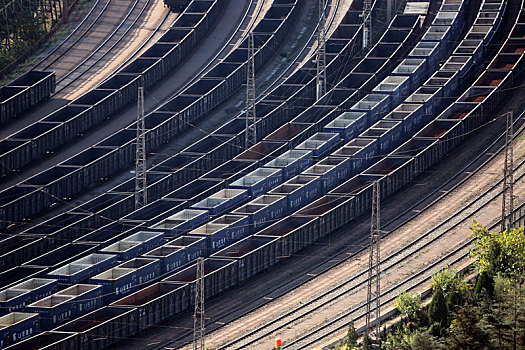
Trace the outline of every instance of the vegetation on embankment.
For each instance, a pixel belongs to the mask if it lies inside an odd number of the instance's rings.
[[[525,349],[525,236],[523,227],[501,232],[492,232],[475,221],[470,228],[476,241],[470,255],[475,258],[476,279],[474,283],[469,283],[453,269],[448,267],[432,276],[432,300],[424,309],[419,296],[405,292],[399,294],[395,305],[403,319],[382,336],[382,350],[458,350]],[[350,324],[348,335],[334,349],[366,349],[368,344],[358,344],[358,336]]]

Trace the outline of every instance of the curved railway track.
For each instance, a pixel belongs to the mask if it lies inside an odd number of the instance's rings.
[[[169,19],[169,13],[148,37],[148,40],[144,40],[140,46],[123,62],[115,69],[113,71],[110,76],[117,74],[123,67],[130,63],[134,56],[136,56],[142,51],[146,49],[152,43],[150,39],[154,38],[159,32],[165,24],[166,20]],[[48,162],[44,165],[39,166],[39,169],[33,171],[23,172],[30,176],[35,173],[49,168],[57,164],[75,153],[70,152],[69,155],[64,156],[57,160],[52,162]],[[7,181],[10,183],[4,182],[3,186],[10,186],[25,180],[23,174],[17,174],[17,176]],[[96,141],[90,140],[79,141],[82,143],[81,149],[77,147],[76,150],[83,150],[91,146],[96,143]],[[117,127],[123,129],[130,124],[134,122],[135,117],[127,122],[122,123],[119,119]],[[5,135],[7,136],[14,133],[14,131],[0,130],[0,135]],[[15,129],[17,130],[24,127],[20,125],[10,125],[11,130]],[[243,11],[243,20],[250,14],[246,11]],[[230,41],[225,44],[222,44],[224,50],[227,48]],[[42,114],[38,115],[39,120],[33,120],[33,122],[40,120],[42,122]],[[248,0],[251,5],[256,0]],[[240,28],[242,24],[236,25],[236,29]],[[99,85],[108,79],[105,79],[97,85]],[[228,39],[232,39],[235,36],[233,35]],[[23,121],[21,122],[25,123],[28,121]],[[146,107],[151,108],[151,105]],[[165,98],[161,99],[165,101]],[[69,148],[70,151],[73,148]],[[49,113],[44,114],[48,115]]]
[[[233,34],[228,40],[221,48],[219,52],[219,54],[231,47],[231,42],[235,39]],[[203,70],[202,71],[206,70],[208,68],[212,67],[212,64],[217,62],[212,62],[208,64],[207,64]],[[300,58],[296,56],[296,59],[291,61],[290,64],[296,63],[294,62]],[[254,24],[252,22],[252,26],[248,27],[247,31],[251,30],[251,29]],[[304,47],[306,47],[310,44],[308,42],[304,44]],[[242,26],[242,23],[237,26],[236,30]],[[247,18],[247,14],[244,14],[243,19]],[[339,6],[340,0],[337,0],[337,6]],[[20,177],[17,177],[17,182],[20,182]],[[67,208],[65,209],[67,210],[71,210],[71,207]],[[256,15],[257,17],[260,13],[258,11]],[[10,182],[14,183],[14,180]],[[150,159],[153,160],[153,157]],[[332,23],[331,20],[330,23]],[[336,12],[335,10],[334,13]]]
[[[312,44],[316,42],[316,35],[318,28],[318,22],[303,46],[290,62],[273,82],[265,88],[262,92],[257,92],[256,101],[259,101],[263,99],[271,89],[275,88],[278,83],[285,77],[285,75],[295,68],[295,64],[299,63],[303,60],[303,56],[307,53]],[[227,53],[226,49],[232,44],[228,43],[221,48],[221,49],[208,64],[204,67],[189,81],[179,89],[168,97],[167,100],[172,99],[193,83],[201,76],[213,68],[216,63],[216,60]],[[340,6],[341,0],[332,0],[336,2],[335,9],[332,16],[328,19],[327,26],[329,27],[333,25],[338,10]],[[250,32],[254,27],[257,21],[253,21],[249,27],[245,31],[245,33]],[[331,7],[331,2],[327,2],[325,5],[325,11]],[[260,7],[255,17],[259,16],[262,7]],[[233,40],[235,33],[229,38],[229,42]],[[240,43],[246,36],[246,33],[239,40]],[[240,25],[236,31],[239,31]],[[236,47],[233,45],[232,50]]]
[[[469,177],[462,179],[457,182],[460,175],[464,173],[467,169],[471,168],[474,163],[484,160],[482,164],[477,169],[482,167],[488,162],[493,159],[495,155],[493,154],[487,158],[487,151],[492,148],[501,140],[501,136],[496,140],[490,146],[473,160],[466,165],[457,173],[453,177],[448,179],[447,182],[441,185],[423,198],[419,200],[402,213],[398,215],[387,223],[387,226],[398,222],[401,217],[406,216],[410,216],[403,223],[399,224],[389,232],[393,231],[407,222],[435,203],[444,196],[443,192],[447,193],[456,188],[469,178],[476,170],[470,172],[471,174]],[[338,260],[340,261],[336,265],[353,258],[358,252],[362,251],[362,249],[349,257],[345,252],[347,248],[343,248],[339,253],[326,259],[326,261],[304,272],[305,274],[316,269],[321,265],[331,261]],[[210,321],[210,326],[215,329],[220,327],[214,327],[218,323],[223,323],[222,320],[228,316],[239,311],[237,309],[232,311],[220,318]],[[240,339],[236,337],[235,344],[242,342],[243,338],[252,335],[258,330],[247,334]],[[436,199],[429,204],[425,204],[426,201],[437,194],[440,197]],[[339,254],[345,254],[343,259],[333,259],[339,256]],[[265,295],[269,295],[276,290],[282,288],[281,286],[273,290]],[[440,237],[437,237],[425,244],[426,246]],[[362,244],[366,243],[365,238],[356,244]],[[255,341],[244,344],[244,346],[252,345]],[[280,297],[273,294],[271,298],[274,299]],[[282,327],[288,325],[294,321],[289,322],[279,327]],[[326,269],[333,268],[333,264],[328,264],[332,266]],[[303,305],[301,309],[306,307],[309,305]],[[418,206],[422,209],[415,210]],[[421,237],[418,241],[422,241],[420,240],[426,237]],[[414,245],[418,242],[414,242],[410,245]],[[301,278],[297,278],[292,278],[293,280]],[[225,348],[228,346],[223,346],[221,348]],[[399,255],[399,253],[393,255]],[[291,284],[294,281],[290,281]],[[237,320],[237,317],[233,318]]]
[[[135,0],[123,18],[117,18],[118,22],[110,33],[95,44],[93,50],[87,50],[81,41],[87,40],[91,37],[100,37],[101,27],[108,25],[101,22],[115,10],[111,5],[112,0],[104,3],[103,0],[98,0],[81,23],[58,45],[35,65],[32,69],[45,70],[55,70],[57,75],[57,86],[53,98],[58,100],[80,94],[86,89],[81,87],[85,82],[88,74],[99,75],[100,71],[113,59],[112,53],[117,50],[125,44],[125,39],[142,25],[141,20],[154,0]],[[3,129],[0,134],[3,139],[50,114],[63,106],[64,102],[51,105],[46,104],[44,114],[36,110],[25,117],[20,118]],[[130,55],[115,69],[111,69],[111,76],[132,60],[141,50],[150,45],[153,37],[158,34],[171,16],[171,12],[169,10],[162,18],[160,22]]]
[[[96,0],[95,4],[91,8],[81,21],[66,38],[65,38],[48,53],[33,66],[32,70],[47,70],[51,68],[54,63],[55,63],[70,51],[82,39],[86,36],[95,25],[107,9],[111,1],[109,0],[104,3],[103,0]],[[99,10],[99,5],[103,7]]]
[[[247,36],[245,34],[238,37],[240,31],[249,15],[250,9],[256,1],[261,5],[257,7],[256,12],[252,17],[256,18],[260,16],[263,7],[262,4],[262,0],[249,0],[248,11],[245,12],[239,23],[224,45],[222,45],[216,54],[189,80],[180,88],[161,101],[157,101],[153,109],[162,105],[163,102],[171,99],[188,87],[208,71],[212,69],[218,62],[217,60],[226,55],[237,47],[240,42]],[[250,32],[254,28],[256,21],[251,21],[244,30],[246,33]],[[117,71],[121,69],[125,65],[122,65]],[[229,46],[231,50],[227,50]]]
[[[424,247],[434,243],[446,234],[451,232],[452,228],[448,226],[444,232],[437,232],[435,228],[422,235],[402,249],[396,251],[386,258],[386,262],[393,261],[384,270],[388,270],[396,267],[399,263],[416,254]],[[313,310],[317,310],[349,292],[358,288],[363,285],[364,281],[358,282],[359,278],[365,274],[361,272],[344,282],[344,286],[338,286],[325,294],[329,300],[317,300],[321,305],[308,304],[301,307],[302,311],[309,306],[314,308],[299,314],[295,319],[293,314],[288,314],[292,319],[283,325],[270,322],[267,326],[274,326],[270,332],[272,332],[300,319],[313,312]],[[329,322],[313,332],[302,337],[297,340],[286,345],[287,347],[292,346],[300,348],[310,346],[318,341],[316,334],[321,333],[322,337],[338,332],[341,327],[346,327],[346,322],[346,318],[351,317],[364,306],[361,304],[344,314]],[[441,228],[449,224],[456,228],[462,221],[452,222],[453,217],[457,219],[460,214],[469,216],[479,211],[489,205],[499,194],[495,187],[499,184],[496,184],[487,189],[467,206],[454,214],[438,225],[437,228]],[[424,274],[434,268],[446,258],[450,258],[459,255],[453,262],[458,262],[467,254],[462,251],[468,248],[468,242],[465,243],[434,263],[408,279],[388,289],[384,296],[389,299],[383,303],[385,304],[392,300],[395,296],[391,297],[388,293],[392,293],[397,288],[402,287],[404,284],[415,283],[418,287],[427,278]],[[248,340],[240,348],[248,346],[267,336],[267,332],[261,328],[262,335],[259,337],[254,333],[256,339]],[[518,169],[521,169],[525,162],[525,160],[518,165]],[[521,179],[525,174],[521,173],[517,179]],[[416,281],[415,278],[424,278],[423,281]],[[351,281],[358,283],[356,285],[350,286]],[[335,291],[334,295],[330,296],[327,295]],[[452,188],[457,188],[458,184],[452,186]],[[410,209],[404,212],[406,214],[411,211]],[[474,208],[475,205],[481,205],[477,208]],[[340,326],[341,322],[345,324],[344,326]],[[430,204],[424,207],[426,208],[430,207]],[[439,191],[435,189],[434,194]],[[405,248],[412,248],[412,251]],[[493,159],[494,155],[488,159]],[[417,202],[421,204],[423,200]],[[311,335],[311,339],[306,338]],[[486,164],[489,160],[482,163]],[[413,285],[408,288],[414,288]],[[428,199],[428,196],[423,199]]]
[[[79,81],[81,77],[93,68],[124,40],[129,32],[134,28],[137,23],[142,24],[139,21],[152,0],[135,0],[132,6],[118,26],[106,37],[104,41],[97,46],[91,53],[64,75],[57,80],[57,87],[55,95],[59,94],[70,86]],[[164,16],[166,19],[167,15]]]
[[[473,200],[432,229],[408,244],[408,246],[400,249],[382,260],[382,265],[392,259],[399,257],[399,261],[388,264],[382,271],[394,269],[403,261],[419,253],[424,249],[435,243],[446,234],[451,232],[462,224],[466,224],[468,219],[492,203],[504,192],[498,188],[504,180],[500,180],[485,190]],[[380,303],[382,307],[394,301],[399,290],[414,290],[429,281],[437,266],[444,263],[455,265],[467,258],[474,239],[469,238],[443,256],[433,262],[428,266],[384,291],[380,296],[388,298]],[[349,321],[361,320],[366,315],[361,310],[367,303],[361,303],[330,321],[295,340],[287,344],[284,348],[292,347],[296,349],[310,348],[320,341],[346,328]],[[367,279],[346,290],[342,290],[322,304],[325,305],[349,292],[364,286]],[[362,271],[327,293],[331,293],[359,277],[365,277],[366,271]],[[522,170],[515,180],[519,181],[525,178],[523,167],[525,160],[522,160],[514,170]],[[499,225],[500,219],[488,227],[492,230]],[[452,225],[434,236],[436,230],[443,228],[448,225]],[[428,241],[422,243],[422,239],[428,239]],[[405,249],[410,247],[413,251],[409,250]],[[360,310],[359,315],[354,314]],[[424,280],[415,281],[419,278]],[[450,257],[454,260],[449,261]],[[421,245],[415,248],[417,244]]]

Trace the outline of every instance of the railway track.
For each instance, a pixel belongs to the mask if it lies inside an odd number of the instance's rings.
[[[232,41],[236,40],[236,39],[233,34],[229,39],[221,48],[221,49],[218,54],[214,55],[216,56],[221,53],[225,50],[228,50],[232,45],[231,46]],[[213,63],[218,63],[216,62],[211,62],[210,64],[206,65],[202,71],[206,70],[209,67],[213,67]],[[13,179],[13,181],[10,181],[11,183],[20,182],[21,177],[17,177],[17,179]],[[246,19],[247,15],[246,13],[242,19]],[[247,28],[247,31],[251,30],[251,26]],[[153,156],[152,158],[151,156],[150,161],[154,161],[154,160]],[[71,210],[71,207],[67,208],[64,209],[68,210]],[[254,16],[259,16],[259,12]],[[238,29],[242,24],[242,23],[236,28]],[[340,0],[337,0],[338,5],[340,2]],[[305,43],[305,48],[308,44],[309,43]],[[292,64],[296,61],[293,61],[289,63]],[[162,152],[157,152],[160,153],[164,153]]]
[[[405,257],[401,258],[399,259],[401,260],[405,260],[407,258]],[[339,321],[341,321],[340,319]],[[490,202],[490,201],[489,200],[489,202]],[[486,205],[486,204],[485,203],[485,205]]]
[[[0,131],[0,139],[5,139],[10,135],[39,120],[62,107],[66,98],[78,96],[91,87],[88,81],[96,82],[95,76],[104,77],[104,70],[110,70],[113,75],[132,60],[140,52],[152,44],[152,39],[164,29],[168,20],[175,20],[171,12],[167,11],[158,24],[140,44],[124,61],[115,67],[111,67],[114,58],[113,51],[122,51],[125,46],[129,45],[125,39],[129,37],[143,24],[142,20],[156,0],[135,0],[122,18],[116,17],[117,23],[113,25],[105,23],[112,13],[116,13],[118,9],[117,5],[112,6],[112,1],[117,2],[121,0],[97,0],[81,23],[58,45],[34,66],[32,70],[52,70],[56,72],[57,78],[56,89],[51,101],[40,108],[12,122]],[[112,31],[106,35],[102,27],[112,27]],[[93,50],[86,49],[86,45],[93,45]]]
[[[55,95],[61,96],[65,93],[67,88],[71,86],[72,89],[77,88],[83,82],[79,79],[86,74],[98,64],[105,58],[125,39],[130,31],[138,24],[143,24],[139,20],[153,0],[134,0],[133,5],[117,27],[86,57],[58,79]],[[164,17],[166,19],[167,13]]]
[[[381,307],[391,305],[400,290],[415,292],[421,292],[423,287],[423,291],[428,289],[428,282],[430,281],[432,274],[438,271],[447,265],[456,266],[467,259],[474,240],[472,238],[467,240],[422,270],[418,271],[410,277],[388,288],[385,292],[381,293],[381,298],[387,298],[381,301]],[[324,325],[313,330],[283,347],[284,348],[303,349],[310,348],[323,341],[326,343],[326,338],[345,330],[349,321],[360,322],[364,322],[364,318],[365,314],[362,309],[366,306],[366,303],[361,303]],[[469,204],[468,207],[475,205],[477,201],[483,199],[480,197],[489,196],[481,202],[483,202],[479,208],[475,209],[471,215],[478,212],[497,199],[502,193],[502,191],[498,191],[491,195],[484,193]],[[497,220],[493,224],[489,226],[489,230],[497,229],[502,220]],[[467,216],[463,221],[453,224],[452,228],[456,228],[460,223],[466,223]],[[490,192],[502,184],[500,181],[487,192]],[[521,180],[525,177],[522,172],[516,180]],[[515,213],[524,207],[522,203],[515,211]],[[468,266],[472,263],[468,261],[463,268]],[[519,169],[524,165],[523,161],[518,166]],[[451,229],[446,230],[448,233]]]
[[[484,207],[494,199],[494,195],[492,198],[485,199],[487,201],[481,205]],[[471,215],[476,212],[479,211],[479,208],[473,212],[466,213],[465,215]],[[453,225],[457,226],[459,224],[457,223]],[[436,238],[432,240],[434,241],[439,238]],[[236,339],[236,341],[237,343],[239,339]],[[487,191],[487,193],[486,194],[490,196]],[[480,197],[480,200],[484,199],[482,198]],[[406,257],[402,259],[403,261]],[[450,230],[451,229],[447,230],[449,232]],[[453,254],[454,252],[450,253]],[[497,194],[496,195],[497,197]],[[449,256],[450,258],[450,255]]]
[[[49,70],[53,65],[55,63],[70,51],[81,40],[90,33],[91,30],[106,11],[109,5],[112,0],[96,0],[92,7],[77,26],[73,30],[73,31],[48,53],[33,66],[32,70]]]
[[[305,56],[316,41],[315,37],[318,29],[318,23],[316,23],[314,28],[305,42],[294,57],[290,60],[288,65],[282,69],[278,76],[274,78],[270,85],[268,85],[261,91],[257,91],[256,101],[260,101],[286,77],[286,75],[295,70],[298,63],[301,63]],[[208,64],[204,67],[189,81],[183,86],[167,98],[168,99],[173,98],[194,82],[201,76],[213,68],[218,62],[216,61],[228,53],[227,48],[230,47],[235,48],[236,46],[231,44],[235,35],[232,35],[228,44],[224,45],[221,49]],[[333,0],[335,3],[335,8],[332,15],[328,20],[327,27],[331,27],[335,21],[337,12],[340,6],[341,0]],[[248,33],[252,30],[256,23],[254,20],[244,32]],[[329,11],[332,6],[332,2],[328,1],[325,5],[325,11]],[[263,6],[261,6],[253,17],[258,17]],[[243,34],[238,40],[239,43],[245,38],[247,34]],[[158,106],[161,106],[161,101],[159,101]],[[237,33],[240,29],[240,27],[236,31]],[[260,83],[259,79],[256,83]]]
[[[3,183],[3,187],[13,185],[24,180],[25,174],[30,175],[45,170],[77,153],[79,149],[82,150],[88,148],[97,142],[91,138],[89,140],[85,139],[78,139],[80,144],[76,147],[70,147],[65,151],[66,155],[62,154],[57,154],[53,157],[58,156],[58,159],[53,159],[49,158],[45,160],[45,164],[41,164],[35,169],[20,173]],[[151,44],[151,40],[144,40],[144,42],[132,53],[128,59],[121,64],[112,72],[112,76],[116,74],[133,59],[131,58],[137,55]],[[119,118],[119,119],[113,127],[113,131],[102,134],[96,134],[100,136],[99,140],[109,135],[113,132],[126,128],[129,124],[133,123],[136,118]],[[14,133],[17,130],[22,128],[30,120],[22,120],[16,125],[10,125],[11,132],[7,130],[0,130],[0,136],[4,137]],[[158,35],[162,28],[166,26],[166,18],[171,19],[168,14],[149,36],[148,39],[151,39]],[[33,122],[38,120],[42,121],[42,115],[48,115],[48,112],[44,113],[34,113],[33,119],[38,118],[37,120],[32,120]],[[153,107],[146,101],[148,110]],[[127,109],[122,112],[126,113],[130,109]],[[254,0],[249,0],[250,4],[254,2]],[[106,125],[106,130],[111,126]],[[99,84],[99,85],[104,83],[104,81]],[[246,15],[243,10],[244,16]]]
[[[276,69],[280,71],[277,76],[272,79],[270,84],[266,86],[261,91],[257,91],[256,102],[260,102],[264,98],[286,78],[289,73],[295,71],[297,64],[301,63],[311,47],[316,43],[316,35],[318,28],[318,23],[309,35],[307,39],[292,59],[288,60],[285,68],[278,64]],[[175,93],[171,95],[168,99],[172,98],[180,93],[203,74],[210,70],[214,67],[214,61],[224,54],[223,50],[232,44],[226,44],[217,54],[211,62],[207,65],[190,81]],[[327,2],[325,6],[325,11],[329,11],[330,8],[335,7],[332,16],[327,19],[327,26],[330,27],[334,24],[338,10],[341,5],[341,0],[333,0],[333,2]],[[152,157],[152,164],[165,160],[165,155],[174,153],[171,145],[154,153],[154,157]],[[222,110],[229,110],[233,105],[238,106],[240,102],[244,102],[244,92],[240,91],[232,98],[230,104],[213,114],[220,114]],[[272,69],[267,67],[256,79],[256,87],[263,81],[268,81],[268,78],[272,78]],[[220,123],[226,123],[230,120],[240,116],[244,112],[240,112],[232,117],[225,120],[221,119]],[[252,23],[244,32],[249,33],[256,23]],[[176,148],[182,149],[190,144],[181,144]],[[212,123],[212,127],[206,127],[212,130],[219,126]],[[271,73],[268,75],[264,74],[267,72]],[[158,106],[162,105],[160,100]],[[209,122],[207,119],[204,123]],[[258,12],[256,16],[260,16]],[[282,62],[280,59],[278,63]]]

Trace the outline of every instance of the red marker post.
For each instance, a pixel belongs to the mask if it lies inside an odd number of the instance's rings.
[[[275,340],[276,348],[280,349],[282,345],[282,341],[281,338],[276,338]]]

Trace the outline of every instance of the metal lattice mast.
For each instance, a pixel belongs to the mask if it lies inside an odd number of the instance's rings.
[[[514,132],[513,127],[513,123],[514,119],[512,111],[508,112],[506,117],[507,123],[506,128],[505,161],[503,175],[502,211],[501,224],[501,229],[502,231],[511,229],[513,225],[514,201],[514,196],[513,192],[514,182],[513,145],[513,136]]]
[[[246,119],[245,142],[245,148],[247,149],[256,144],[257,141],[256,136],[256,122],[255,99],[255,60],[254,37],[253,32],[250,32],[248,39],[248,50],[247,73],[247,83],[246,106]]]
[[[362,18],[363,16],[363,48],[367,49],[371,46],[372,27],[371,0],[364,0]]]
[[[317,65],[316,86],[317,88],[316,93],[317,101],[325,94],[327,90],[326,67],[326,30],[325,7],[325,0],[319,0],[319,12],[320,14],[319,21],[317,38],[318,43],[317,52],[317,59],[316,57]]]
[[[145,133],[144,110],[144,97],[143,86],[139,86],[138,91],[137,129],[136,152],[135,186],[135,209],[141,208],[147,204],[147,195],[146,172],[146,154]]]
[[[193,350],[205,350],[204,331],[204,258],[198,258],[197,263],[196,282],[195,305],[194,323],[193,344]]]
[[[386,13],[387,19],[387,23],[390,23],[392,14],[391,12],[392,10],[392,0],[387,0],[387,8]]]
[[[365,340],[373,333],[380,347],[380,195],[379,182],[377,181],[373,183],[372,209],[370,233],[369,259],[368,272],[367,294],[366,315],[366,321]],[[374,326],[372,323],[372,316],[375,317],[375,332],[373,332]],[[374,270],[375,272],[375,284],[374,281]]]

